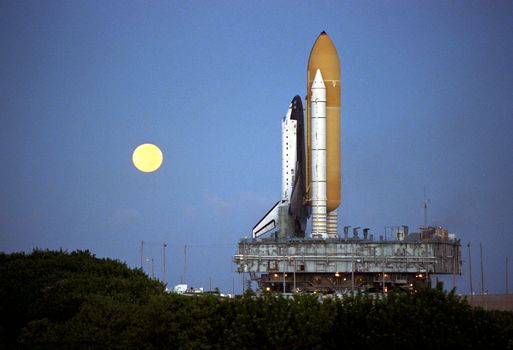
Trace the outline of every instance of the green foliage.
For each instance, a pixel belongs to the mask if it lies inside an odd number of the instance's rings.
[[[116,317],[125,323],[128,316],[132,315],[131,311],[138,305],[146,304],[152,295],[164,294],[164,286],[160,283],[150,279],[140,270],[132,270],[125,264],[109,259],[97,259],[88,251],[80,251],[72,252],[35,250],[32,254],[16,253],[8,255],[0,253],[0,315],[0,324],[7,337],[1,341],[11,346],[18,341],[33,346],[40,344],[60,344],[73,343],[76,339],[74,335],[81,325],[87,324],[87,331],[80,335],[79,342],[92,342],[115,325]],[[109,328],[102,325],[106,320],[98,319],[97,315],[112,316],[114,323],[109,319]],[[95,327],[99,330],[90,341],[87,337],[88,332],[93,333]]]
[[[273,293],[260,296],[249,290],[242,296],[232,299],[222,298],[218,295],[186,296],[165,293],[163,284],[147,277],[140,269],[132,269],[117,261],[96,258],[89,252],[57,252],[36,250],[31,254],[0,254],[0,313],[3,338],[0,342],[0,348],[71,349],[331,349],[452,348],[513,348],[513,313],[472,308],[452,291],[446,294],[440,286],[411,293],[393,291],[384,298],[357,295],[340,299],[334,298],[320,300],[316,295],[298,295],[291,299]]]

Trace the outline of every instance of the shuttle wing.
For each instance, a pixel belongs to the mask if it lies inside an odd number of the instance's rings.
[[[264,217],[254,226],[253,231],[253,238],[256,238],[265,233],[277,227],[278,223],[279,209],[281,201],[278,201]]]

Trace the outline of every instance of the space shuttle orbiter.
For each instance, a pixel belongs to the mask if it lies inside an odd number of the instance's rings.
[[[304,237],[308,212],[308,207],[304,205],[304,201],[306,190],[305,147],[304,124],[303,108],[300,96],[296,96],[292,99],[287,113],[282,122],[282,197],[262,219],[257,223],[253,229],[253,239],[269,231],[278,228],[278,237]]]

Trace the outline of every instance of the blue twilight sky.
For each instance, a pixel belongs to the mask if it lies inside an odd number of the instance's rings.
[[[407,224],[413,232],[423,223],[424,188],[431,203],[428,212],[429,224],[446,226],[463,241],[464,275],[457,278],[457,291],[468,292],[467,242],[472,242],[474,289],[480,291],[479,242],[483,246],[485,290],[505,292],[505,259],[513,257],[513,1],[20,1],[0,1],[0,252],[30,251],[35,247],[66,250],[89,249],[98,256],[119,259],[134,267],[140,266],[140,241],[145,240],[144,256],[154,259],[156,277],[162,278],[162,242],[168,242],[167,280],[173,286],[184,276],[184,245],[188,244],[186,280],[190,285],[240,291],[242,278],[233,272],[231,260],[240,237],[249,236],[254,223],[280,198],[280,122],[294,94],[305,95],[306,66],[311,47],[321,31],[326,30],[338,49],[342,73],[342,203],[339,209],[340,225],[367,226],[376,237],[382,234],[385,226]],[[155,173],[143,174],[131,165],[132,149],[144,142],[156,143],[164,152],[164,165]],[[151,275],[151,263],[145,262],[144,269]],[[513,282],[513,262],[509,270]]]

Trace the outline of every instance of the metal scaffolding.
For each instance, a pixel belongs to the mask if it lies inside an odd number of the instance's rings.
[[[394,285],[406,288],[415,288],[420,282],[427,283],[431,274],[461,274],[461,248],[459,240],[452,238],[431,236],[423,239],[418,235],[406,237],[400,240],[383,240],[338,238],[322,240],[318,239],[276,239],[272,238],[257,240],[244,239],[239,242],[238,253],[233,257],[239,273],[250,273],[251,278],[257,281],[261,290],[290,291],[300,291],[311,292],[315,291],[334,292],[352,290],[367,290],[381,288],[386,291],[386,287]]]

